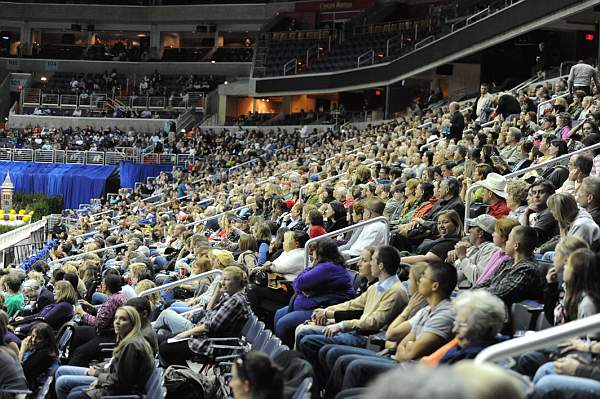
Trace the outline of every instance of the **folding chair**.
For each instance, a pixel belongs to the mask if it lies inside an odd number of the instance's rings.
[[[309,399],[311,398],[311,394],[310,390],[312,386],[313,381],[311,377],[306,377],[302,382],[292,397],[292,399]]]
[[[256,338],[255,342],[250,342],[252,350],[255,351],[263,351],[264,346],[271,336],[272,335],[271,331],[267,330],[263,330]]]

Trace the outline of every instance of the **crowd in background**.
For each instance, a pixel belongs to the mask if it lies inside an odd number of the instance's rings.
[[[57,226],[53,233],[59,241],[48,262],[37,262],[28,269],[7,268],[0,280],[6,314],[0,312],[0,332],[6,335],[0,354],[7,363],[22,365],[2,372],[13,375],[14,386],[36,389],[40,377],[58,364],[53,335],[66,321],[76,320],[67,356],[55,373],[57,398],[139,393],[153,368],[155,355],[162,366],[214,362],[209,337],[236,336],[253,313],[290,348],[299,351],[317,392],[326,397],[384,397],[389,390],[436,392],[435,383],[443,381],[445,397],[486,397],[485,388],[492,386],[513,398],[525,395],[514,374],[530,377],[535,397],[586,397],[600,394],[597,357],[600,347],[594,334],[516,357],[511,374],[489,365],[475,370],[469,361],[487,347],[520,335],[510,309],[526,299],[543,303],[543,325],[559,325],[594,315],[600,308],[599,261],[596,251],[600,243],[600,150],[585,148],[599,143],[600,104],[593,67],[577,64],[568,80],[534,85],[515,93],[491,93],[484,83],[477,98],[468,104],[455,103],[418,110],[390,122],[339,131],[293,133],[237,130],[202,135],[194,144],[196,154],[207,158],[175,170],[78,216],[70,227]],[[236,397],[282,397],[282,390],[291,383],[272,360],[251,351],[234,363],[231,387]],[[219,275],[141,297],[143,291],[181,278],[219,269]],[[107,367],[89,365],[103,358],[100,343],[114,343],[113,360]],[[580,152],[547,168],[544,163],[575,151]],[[353,231],[338,231],[347,226],[371,221]],[[531,166],[528,172],[510,179],[505,176]],[[363,389],[374,382],[367,395]]]

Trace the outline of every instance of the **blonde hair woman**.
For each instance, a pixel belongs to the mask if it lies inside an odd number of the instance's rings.
[[[548,198],[547,203],[548,208],[559,224],[560,232],[560,236],[563,237],[568,235],[577,237],[590,244],[591,250],[596,250],[600,241],[600,229],[586,210],[580,209],[574,196],[568,193],[554,193]]]
[[[136,309],[130,306],[122,306],[116,310],[113,326],[117,339],[117,345],[113,351],[112,359],[108,365],[97,366],[89,368],[82,367],[62,366],[55,372],[57,399],[63,399],[67,396],[72,397],[76,396],[82,398],[98,399],[104,396],[119,395],[143,395],[145,391],[145,385],[154,371],[154,357],[151,347],[141,333],[141,319]],[[79,375],[80,379],[72,378]]]

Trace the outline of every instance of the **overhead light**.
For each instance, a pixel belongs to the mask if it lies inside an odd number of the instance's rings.
[[[140,34],[135,35],[138,37],[144,37],[148,36],[144,33],[140,33]]]
[[[228,83],[228,81],[224,81],[224,85],[227,85]]]
[[[2,39],[7,40],[11,39],[10,38],[9,36],[2,36]]]
[[[211,60],[211,63],[215,63],[216,61],[215,60]]]
[[[43,82],[46,82],[47,81],[47,77],[43,76],[39,79]]]

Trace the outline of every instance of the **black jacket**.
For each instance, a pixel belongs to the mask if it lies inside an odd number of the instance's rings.
[[[52,303],[54,303],[54,294],[49,290],[44,287],[42,287],[36,301],[29,310],[24,310],[19,313],[23,316],[27,316],[39,313],[43,308]]]
[[[449,139],[455,139],[455,141],[462,139],[463,132],[465,125],[464,117],[460,111],[456,111],[452,116],[450,122],[451,122],[450,133],[448,136]]]
[[[97,375],[97,388],[84,392],[92,399],[99,399],[103,396],[120,395],[140,394],[144,393],[146,384],[154,370],[154,359],[143,348],[145,338],[141,335],[133,338],[111,362],[108,372]]]

